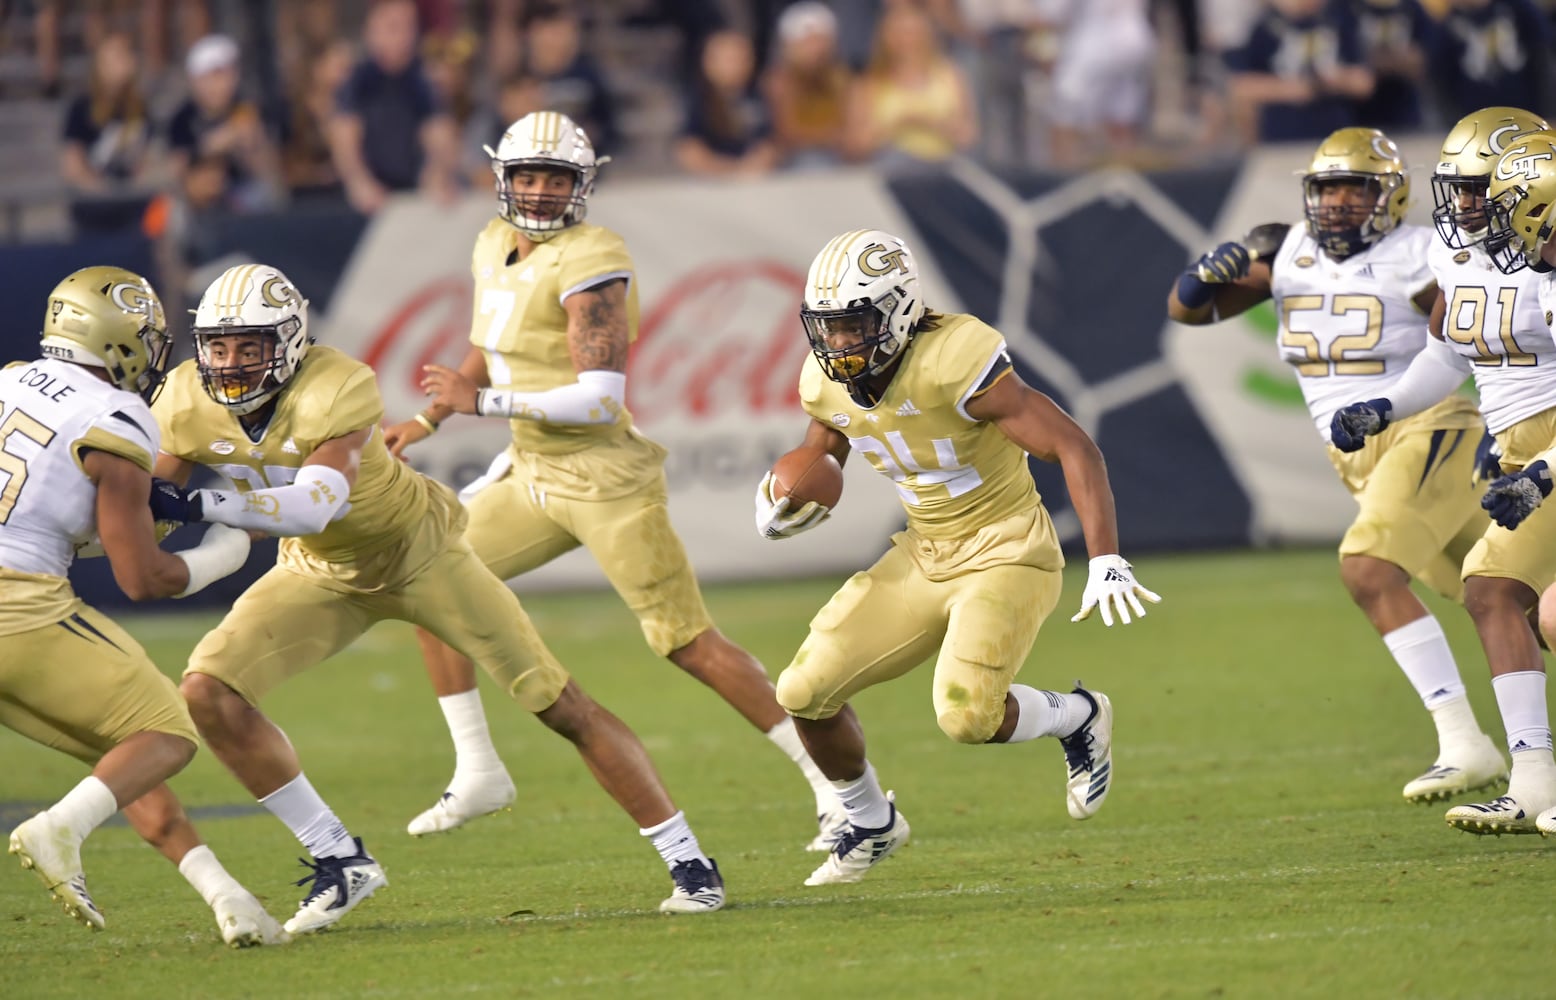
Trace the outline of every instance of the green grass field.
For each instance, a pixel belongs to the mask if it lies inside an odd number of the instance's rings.
[[[1022,680],[1064,690],[1079,676],[1116,704],[1115,786],[1106,809],[1086,824],[1069,820],[1063,804],[1063,757],[1052,739],[1008,748],[954,746],[934,725],[927,668],[858,699],[874,763],[913,825],[914,842],[857,886],[811,889],[800,884],[817,861],[800,848],[813,833],[809,791],[784,758],[713,695],[647,652],[627,611],[609,593],[527,598],[538,627],[588,690],[637,729],[728,882],[732,906],[716,916],[668,919],[654,911],[670,884],[654,852],[588,777],[570,748],[484,684],[494,736],[522,791],[516,808],[441,838],[410,839],[403,824],[440,792],[453,764],[446,733],[406,625],[384,624],[343,655],[279,691],[266,707],[298,746],[310,779],[385,866],[392,885],[330,931],[276,950],[226,951],[207,909],[173,868],[119,824],[90,839],[84,861],[109,930],[95,935],[71,923],[10,857],[0,871],[0,997],[436,997],[461,995],[782,996],[1550,996],[1556,989],[1540,956],[1552,938],[1555,847],[1535,838],[1477,838],[1446,827],[1441,808],[1406,805],[1398,790],[1435,756],[1433,729],[1419,702],[1339,585],[1330,552],[1142,559],[1138,575],[1166,599],[1144,622],[1122,629],[1067,622],[1083,579],[1072,567],[1061,608],[1040,637]],[[714,588],[707,598],[721,627],[778,672],[837,580]],[[296,906],[299,845],[266,813],[198,821],[218,856],[284,920]],[[79,764],[0,733],[0,796],[14,823],[21,803],[53,801],[83,775]],[[1434,602],[1459,656],[1479,717],[1500,742],[1501,729],[1474,635],[1462,611]],[[169,616],[125,620],[171,674],[212,618]],[[173,784],[190,807],[248,806],[244,791],[204,752]]]

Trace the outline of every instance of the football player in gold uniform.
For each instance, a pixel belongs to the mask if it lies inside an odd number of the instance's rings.
[[[668,516],[662,447],[638,433],[625,406],[627,350],[638,329],[638,296],[632,259],[618,234],[583,221],[597,166],[587,135],[562,114],[541,111],[513,123],[492,155],[501,209],[476,240],[472,263],[476,294],[471,349],[459,371],[429,365],[423,385],[435,400],[429,409],[385,432],[393,453],[425,437],[454,412],[509,419],[514,443],[467,493],[470,521],[467,538],[479,557],[502,579],[517,577],[582,544],[638,618],[650,648],[708,685],[787,753],[813,785],[819,829],[810,848],[824,851],[846,822],[829,784],[806,755],[761,663],[716,630],[704,606],[693,571]],[[447,830],[512,801],[514,788],[489,742],[470,662],[429,637],[423,642],[428,668],[456,742],[456,775],[438,804],[410,822],[413,835]]]
[[[1495,785],[1508,777],[1506,761],[1477,721],[1444,629],[1411,588],[1412,576],[1451,600],[1463,601],[1462,566],[1486,524],[1477,502],[1475,447],[1485,430],[1473,402],[1456,394],[1405,420],[1399,420],[1363,451],[1343,452],[1330,441],[1335,415],[1354,399],[1391,396],[1415,357],[1429,352],[1428,315],[1440,293],[1427,259],[1438,236],[1430,229],[1403,222],[1410,194],[1410,175],[1393,141],[1376,129],[1345,128],[1321,141],[1302,182],[1306,225],[1269,224],[1256,228],[1243,243],[1229,242],[1206,254],[1180,277],[1168,300],[1169,317],[1198,326],[1229,318],[1268,299],[1280,316],[1280,357],[1292,366],[1329,459],[1359,508],[1339,545],[1340,578],[1435,722],[1440,750],[1432,765],[1402,787],[1404,799],[1424,803]]]
[[[1028,470],[1027,455],[1060,463],[1092,558],[1078,622],[1099,609],[1107,626],[1146,614],[1140,600],[1160,600],[1136,583],[1130,566],[1119,554],[1113,499],[1101,454],[1087,434],[1049,398],[1025,385],[1016,374],[1001,333],[971,316],[926,311],[913,254],[901,239],[880,231],[862,229],[833,238],[810,265],[801,316],[813,351],[800,376],[799,393],[810,420],[803,441],[844,461],[854,452],[896,484],[909,522],[875,566],[852,577],[813,619],[808,637],[777,681],[778,698],[845,805],[850,826],[806,885],[853,882],[908,840],[909,828],[866,758],[863,732],[848,700],[857,692],[900,676],[934,656],[933,704],[940,729],[957,743],[1009,743],[1055,736],[1068,764],[1067,805],[1072,818],[1087,819],[1101,808],[1111,786],[1112,709],[1107,696],[1078,687],[1069,694],[1012,683],[1060,594],[1063,560],[1057,537]],[[791,510],[790,497],[774,497],[771,472],[757,486],[756,527],[765,538],[784,538],[823,523],[828,512],[813,501]]]
[[[1545,665],[1535,640],[1519,625],[1538,591],[1542,630],[1552,638],[1551,612],[1556,609],[1556,520],[1540,507],[1552,491],[1552,466],[1556,461],[1556,379],[1538,363],[1542,358],[1556,365],[1556,347],[1552,347],[1552,316],[1556,306],[1556,240],[1556,132],[1540,130],[1516,138],[1494,163],[1486,190],[1486,250],[1502,273],[1540,272],[1534,283],[1544,329],[1522,337],[1520,347],[1533,354],[1522,367],[1525,378],[1520,395],[1528,414],[1498,433],[1504,475],[1492,483],[1481,503],[1495,521],[1466,563],[1465,572],[1485,573],[1482,581],[1502,591],[1488,594],[1475,619],[1485,648],[1513,759],[1513,770],[1507,794],[1487,803],[1457,807],[1446,815],[1449,823],[1471,832],[1556,834],[1556,762],[1553,758]]]
[[[293,934],[327,928],[386,883],[384,871],[312,788],[286,735],[257,707],[271,689],[341,650],[377,621],[396,618],[422,627],[474,659],[521,705],[574,744],[602,786],[631,815],[670,867],[675,890],[660,906],[665,912],[708,912],[724,905],[722,880],[662,785],[642,745],[624,724],[588,697],[544,646],[513,593],[481,564],[463,538],[465,513],[452,492],[389,456],[379,428],[383,408],[372,369],[339,351],[310,345],[305,301],[282,272],[256,264],[226,270],[203,296],[193,322],[197,357],[173,370],[155,410],[164,434],[153,511],[170,520],[205,520],[282,536],[278,564],[249,588],[193,652],[181,686],[196,724],[215,755],[313,854],[311,886],[287,928]],[[237,485],[239,492],[182,489],[196,465],[213,468]]]
[[[79,851],[86,836],[121,808],[139,833],[174,863],[214,909],[224,940],[233,946],[283,943],[287,936],[252,895],[229,875],[198,835],[165,781],[191,761],[198,742],[183,699],[130,635],[74,595],[66,574],[76,555],[106,554],[119,585],[134,601],[188,595],[241,567],[249,552],[249,535],[237,529],[214,527],[195,548],[172,554],[160,549],[147,502],[159,434],[147,404],[162,383],[170,344],[161,303],[144,278],[117,267],[90,267],[70,275],[53,289],[44,321],[41,359],[13,364],[0,373],[0,697],[0,725],[92,765],[93,772],[53,807],[23,822],[9,836],[9,850],[38,875],[67,912],[96,930],[105,924],[87,889]]]

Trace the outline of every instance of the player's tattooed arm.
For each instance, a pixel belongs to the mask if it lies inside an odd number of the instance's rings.
[[[613,279],[569,295],[563,304],[569,319],[567,334],[570,356],[576,372],[602,371],[625,372],[628,358],[629,336],[627,315],[627,280]]]

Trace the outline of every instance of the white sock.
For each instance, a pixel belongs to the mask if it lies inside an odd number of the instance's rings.
[[[1461,695],[1440,702],[1431,708],[1430,712],[1438,733],[1440,751],[1445,754],[1456,748],[1478,744],[1485,737],[1475,717],[1467,696]]]
[[[1465,689],[1452,653],[1439,622],[1429,614],[1386,634],[1381,638],[1429,711],[1445,701],[1465,695]]]
[[[456,752],[456,781],[461,775],[505,770],[492,742],[478,689],[473,688],[468,691],[452,695],[442,696],[438,699],[449,729]]]
[[[1492,682],[1505,730],[1510,751],[1516,754],[1524,750],[1543,751],[1548,759],[1552,748],[1552,737],[1546,700],[1546,674],[1542,671],[1520,671],[1493,676]]]
[[[650,828],[640,828],[640,834],[650,839],[654,847],[666,864],[672,868],[678,863],[696,860],[704,862],[705,866],[711,868],[682,810],[662,823]]]
[[[288,827],[314,858],[331,858],[350,857],[356,853],[356,847],[351,836],[343,824],[321,798],[302,772],[291,781],[258,801]]]
[[[178,870],[210,906],[214,906],[217,899],[224,896],[238,896],[247,895],[247,890],[226,871],[209,847],[202,844],[189,851],[179,863]]]
[[[1019,705],[1019,716],[1008,743],[1019,743],[1047,736],[1063,737],[1073,734],[1090,716],[1092,705],[1085,698],[1077,694],[1035,689],[1026,685],[1012,684],[1009,691]]]
[[[77,842],[84,841],[91,832],[120,810],[114,795],[100,779],[89,775],[47,811],[51,818],[65,825],[74,835]]]
[[[891,820],[891,806],[879,783],[872,765],[867,762],[864,773],[857,779],[830,782],[845,807],[850,823],[859,829],[883,829]]]
[[[838,800],[831,783],[814,763],[804,746],[792,718],[786,718],[766,732],[766,736],[784,752],[799,768],[811,787],[815,796],[818,815],[832,810]]]

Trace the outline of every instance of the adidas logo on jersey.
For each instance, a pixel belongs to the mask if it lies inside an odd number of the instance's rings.
[[[907,416],[918,415],[922,412],[908,399],[895,411],[898,416]]]
[[[526,267],[516,275],[515,280],[522,282],[531,282],[535,280],[533,265],[526,265]]]
[[[293,438],[288,437],[282,446],[281,450],[283,453],[296,455],[300,454],[300,450]]]
[[[1373,270],[1370,263],[1362,266],[1357,273],[1357,277],[1369,279],[1374,278]]]

